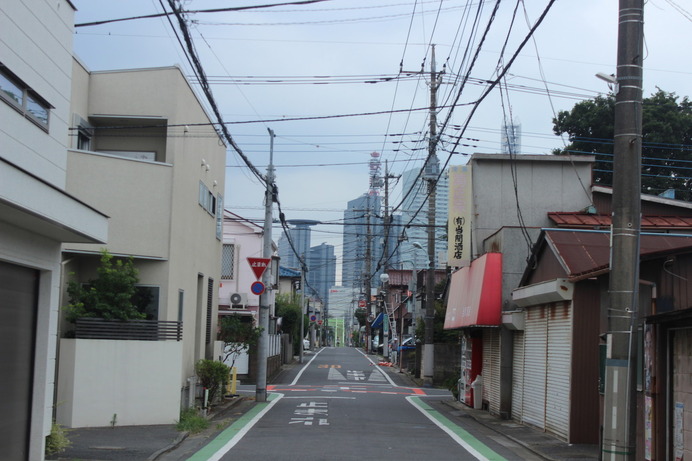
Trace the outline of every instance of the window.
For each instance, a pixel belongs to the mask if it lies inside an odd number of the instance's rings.
[[[0,65],[0,98],[20,113],[40,127],[47,131],[48,130],[49,114],[51,107],[48,103],[7,69],[1,62]]]
[[[159,320],[159,286],[139,285],[135,287],[135,293],[133,298],[133,302],[137,307],[139,311],[145,313],[147,320]]]
[[[223,196],[218,193],[216,203],[216,237],[218,240],[222,240],[223,230]]]
[[[94,128],[90,123],[77,114],[73,114],[73,125],[74,127],[72,131],[76,131],[76,140],[75,147],[79,150],[85,150],[89,151],[92,150],[92,138],[94,135]]]
[[[208,188],[201,180],[199,186],[199,203],[207,212],[213,216],[216,214],[216,199],[212,192]]]
[[[235,250],[235,244],[223,244],[222,251],[222,260],[221,279],[234,279]]]
[[[178,302],[178,322],[183,322],[184,312],[184,290],[180,289],[179,291]]]

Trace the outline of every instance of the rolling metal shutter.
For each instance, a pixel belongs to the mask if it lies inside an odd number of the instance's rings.
[[[548,325],[547,373],[546,378],[546,396],[545,429],[567,440],[569,431],[569,417],[571,366],[572,336],[572,310],[569,303],[557,303],[544,307],[547,313]]]
[[[483,367],[482,371],[484,388],[483,392],[484,398],[489,404],[489,413],[498,415],[500,411],[500,360],[499,329],[492,329],[485,329],[483,333]]]
[[[546,351],[547,347],[547,322],[545,310],[543,306],[527,308],[525,320],[524,354],[525,358],[524,365],[523,408],[521,421],[535,426],[541,429],[545,429],[545,402],[546,382],[545,382],[547,363]]]
[[[521,421],[523,409],[524,370],[524,331],[515,331],[513,335],[513,360],[512,395],[511,417],[515,420]]]

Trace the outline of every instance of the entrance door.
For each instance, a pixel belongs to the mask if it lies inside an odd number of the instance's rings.
[[[3,376],[0,380],[0,459],[24,460],[28,458],[33,380],[35,332],[38,284],[39,275],[38,271],[0,261],[0,366]]]

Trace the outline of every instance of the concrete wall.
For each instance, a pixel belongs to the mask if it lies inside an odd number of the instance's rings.
[[[530,255],[529,249],[524,235],[521,229],[517,227],[503,227],[486,239],[483,252],[498,252],[502,253],[502,309],[509,309],[513,307],[511,292],[518,287],[527,264],[527,259]],[[534,228],[525,229],[534,243],[540,234],[540,228]]]
[[[58,423],[70,427],[100,427],[109,425],[116,414],[116,425],[136,425],[171,424],[179,418],[180,404],[180,387],[170,383],[177,383],[181,374],[182,343],[177,341],[128,341],[69,339],[60,339],[60,345],[57,417]]]
[[[591,204],[591,169],[592,161],[590,157],[570,158],[562,156],[544,155],[520,155],[512,156],[488,154],[475,154],[471,157],[474,217],[472,239],[472,246],[475,258],[483,253],[483,241],[502,227],[516,226],[520,225],[517,209],[517,201],[525,227],[546,227],[551,224],[547,216],[548,211],[580,211]],[[512,176],[513,170],[516,175],[516,188]]]

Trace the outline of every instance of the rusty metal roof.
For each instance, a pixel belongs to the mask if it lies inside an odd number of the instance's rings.
[[[591,231],[545,230],[545,241],[558,257],[567,274],[570,279],[577,279],[589,275],[595,275],[603,271],[607,271],[609,267],[610,247],[610,232],[602,231]],[[640,245],[640,258],[648,258],[656,255],[685,250],[692,251],[692,235],[688,236],[661,234],[641,234]]]
[[[611,217],[608,215],[596,215],[580,212],[549,212],[548,216],[558,227],[575,228],[586,228],[590,229],[599,228],[609,228],[611,223]],[[668,229],[677,230],[692,230],[692,217],[660,216],[643,216],[641,222],[641,229],[660,230]]]
[[[413,269],[389,269],[386,271],[390,278],[389,283],[390,286],[407,286],[413,275]],[[435,270],[435,283],[437,284],[447,279],[447,274],[445,270]],[[417,274],[427,271],[427,269],[415,269]]]

